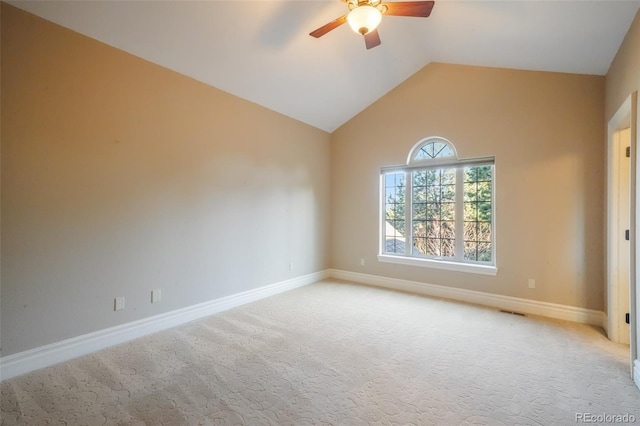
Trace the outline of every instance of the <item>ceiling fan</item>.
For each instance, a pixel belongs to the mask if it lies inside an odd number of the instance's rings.
[[[318,38],[347,22],[355,32],[363,35],[365,39],[366,48],[370,49],[381,44],[380,38],[377,29],[383,15],[417,17],[429,17],[434,5],[435,1],[415,1],[393,2],[382,2],[382,0],[341,0],[347,3],[350,12],[336,19],[313,31],[308,35]]]

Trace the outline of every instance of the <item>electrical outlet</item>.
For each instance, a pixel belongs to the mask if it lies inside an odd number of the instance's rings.
[[[151,303],[156,303],[160,301],[161,301],[161,289],[153,289],[151,293]]]
[[[294,267],[294,265],[292,261],[290,261],[289,264],[289,271],[293,271]]]
[[[536,287],[536,283],[535,279],[530,279],[532,278],[528,279],[528,287],[531,289],[535,289]]]
[[[360,265],[363,266],[365,265],[365,260],[366,259],[362,258],[360,260]]]
[[[114,311],[123,310],[125,307],[125,297],[118,297],[114,299]]]

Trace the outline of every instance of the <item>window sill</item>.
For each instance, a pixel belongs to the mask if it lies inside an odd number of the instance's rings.
[[[441,260],[422,259],[384,254],[382,255],[378,255],[378,261],[381,262],[398,264],[416,266],[453,271],[477,274],[496,276],[498,271],[498,268],[494,266],[445,261]]]

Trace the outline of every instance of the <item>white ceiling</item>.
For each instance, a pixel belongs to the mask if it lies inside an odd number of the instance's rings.
[[[237,1],[10,1],[13,5],[103,42],[324,130],[331,132],[430,62],[440,62],[536,70],[605,75],[640,5],[640,0],[566,1],[515,0],[511,1],[455,0],[436,1],[431,17],[427,19],[385,16],[379,28],[382,45],[366,51],[363,38],[344,25],[319,39],[309,37],[308,32],[347,12],[346,5],[338,0],[324,1]]]

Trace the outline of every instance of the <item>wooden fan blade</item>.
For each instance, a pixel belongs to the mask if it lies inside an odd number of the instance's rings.
[[[347,15],[341,16],[308,34],[311,36],[318,38],[324,35],[334,29],[338,27],[346,22]]]
[[[364,36],[365,39],[366,49],[370,49],[375,47],[381,44],[381,42],[377,29],[374,29],[374,30],[368,33]]]
[[[422,17],[429,17],[434,6],[435,1],[409,1],[407,2],[387,2],[382,4],[386,7],[385,15],[397,16]]]

